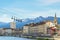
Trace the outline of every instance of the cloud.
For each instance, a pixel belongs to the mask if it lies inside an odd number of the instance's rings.
[[[55,13],[56,12],[58,17],[60,17],[60,9],[58,8],[59,7],[59,4],[58,4],[58,6],[56,6],[58,2],[59,3],[60,2],[60,0],[30,0],[30,1],[16,1],[16,2],[12,2],[13,4],[10,5],[6,7],[4,6],[4,7],[0,8],[0,21],[2,21],[2,22],[10,22],[11,21],[11,18],[12,16],[15,16],[19,18],[24,18],[25,19],[25,18],[35,18],[40,16],[47,17],[47,16],[54,16]],[[55,5],[56,4],[56,5]],[[59,10],[58,10],[59,9]]]
[[[60,17],[60,10],[50,9],[51,10],[43,11],[37,11],[33,12],[30,14],[29,15],[30,18],[35,18],[41,16],[45,17],[52,16],[54,17],[55,13],[57,14],[57,17]]]
[[[8,14],[10,16],[14,16],[24,14],[30,12],[28,10],[16,8],[1,8],[0,10],[0,14]]]
[[[25,11],[23,10],[20,11],[20,9],[17,9],[17,10],[16,9],[5,9],[6,10],[6,12],[9,12],[10,14],[8,14],[8,16],[13,14],[14,17],[14,14],[17,14],[15,16],[19,18],[35,18],[35,17],[39,17],[39,16],[47,17],[47,16],[54,16],[55,12],[57,13],[58,17],[60,17],[58,14],[60,13],[60,10],[51,9],[46,11],[32,11],[32,12],[30,12],[25,10]],[[12,12],[11,14],[10,12]],[[23,12],[22,14],[21,12]],[[5,15],[3,15],[4,17]],[[12,16],[10,16],[11,18]],[[13,13],[15,13],[13,14]]]
[[[32,12],[28,14],[24,14],[22,15],[24,19],[25,18],[35,18],[41,16],[46,17],[50,16],[54,16],[55,15],[55,11],[56,12],[58,16],[56,17],[60,17],[59,12],[60,14],[60,10],[50,10],[46,11],[40,11]],[[0,22],[12,22],[13,21],[9,15],[5,14],[1,15],[0,16]],[[25,16],[24,17],[24,15],[25,15]]]
[[[1,13],[0,18],[0,22],[10,22],[14,21],[10,18],[13,16],[19,16],[16,14],[20,14],[18,13],[23,12],[23,10],[21,10],[21,11],[17,9],[18,10],[14,9],[10,8],[12,9],[9,8],[0,8],[0,15]],[[21,12],[18,12],[19,11]]]
[[[13,20],[6,14],[4,14],[0,16],[0,22],[12,22]]]
[[[3,15],[0,15],[0,22],[8,22],[12,21],[11,18],[12,16],[16,16],[18,18],[22,18],[20,19],[24,18],[22,19],[29,18],[35,18],[41,16],[46,17],[50,16],[54,16],[55,12],[56,12],[58,17],[60,17],[59,12],[60,14],[60,8],[59,10],[55,9],[43,10],[45,11],[41,10],[43,11],[32,11],[26,10],[15,8],[2,8],[3,10],[0,9],[1,12],[0,13]],[[2,12],[4,13],[1,13]]]
[[[23,17],[23,14],[28,13],[30,12],[27,10],[16,8],[1,8],[3,9],[2,12],[2,13],[7,14],[11,17],[11,16],[15,16],[18,17],[22,15]]]
[[[0,14],[3,16],[0,16],[0,20],[1,19],[0,21],[4,21],[3,20],[3,19],[8,20],[13,16],[15,16],[19,18],[25,18],[25,15],[27,18],[27,15],[30,11],[22,9],[16,8],[1,8],[0,10]],[[10,17],[10,18],[9,19],[9,17]]]
[[[39,2],[40,5],[45,5],[43,6],[48,5],[49,5],[60,2],[60,0],[37,0],[35,1]]]
[[[3,8],[3,9],[8,11],[11,12],[15,13],[24,12],[28,12],[28,10],[21,9],[17,8]]]

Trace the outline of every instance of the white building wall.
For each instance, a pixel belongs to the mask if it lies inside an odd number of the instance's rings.
[[[12,29],[16,29],[16,23],[14,22],[10,22],[10,26]]]

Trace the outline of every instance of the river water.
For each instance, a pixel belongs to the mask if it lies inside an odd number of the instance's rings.
[[[0,40],[32,40],[34,39],[30,39],[24,38],[14,37],[4,36],[0,36]]]

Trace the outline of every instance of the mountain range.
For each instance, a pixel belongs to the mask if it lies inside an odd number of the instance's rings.
[[[25,20],[21,22],[15,21],[16,23],[16,28],[22,28],[23,26],[32,22],[35,23],[41,22],[45,20],[49,20],[53,21],[54,19],[55,18],[51,16],[45,17],[40,16],[32,19],[28,18],[26,19],[22,19]],[[10,28],[10,22],[8,23],[0,22],[0,28]],[[58,16],[57,19],[59,25],[60,23],[60,18]]]

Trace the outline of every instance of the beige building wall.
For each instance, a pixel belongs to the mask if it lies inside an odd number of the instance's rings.
[[[39,31],[37,26],[33,26],[35,27],[30,27],[30,33],[38,33]]]
[[[23,29],[23,34],[28,34],[29,30],[29,26],[24,26]]]
[[[47,27],[44,23],[44,25],[40,25],[39,31],[45,33],[43,34],[47,34]]]
[[[34,27],[28,26],[24,26],[23,29],[23,33],[27,34],[30,33],[41,33],[46,34],[47,32],[47,27],[44,23],[44,25],[32,26]]]
[[[37,25],[39,26],[30,27],[30,32],[35,33],[42,33],[46,34],[47,32],[47,26],[43,25]]]

